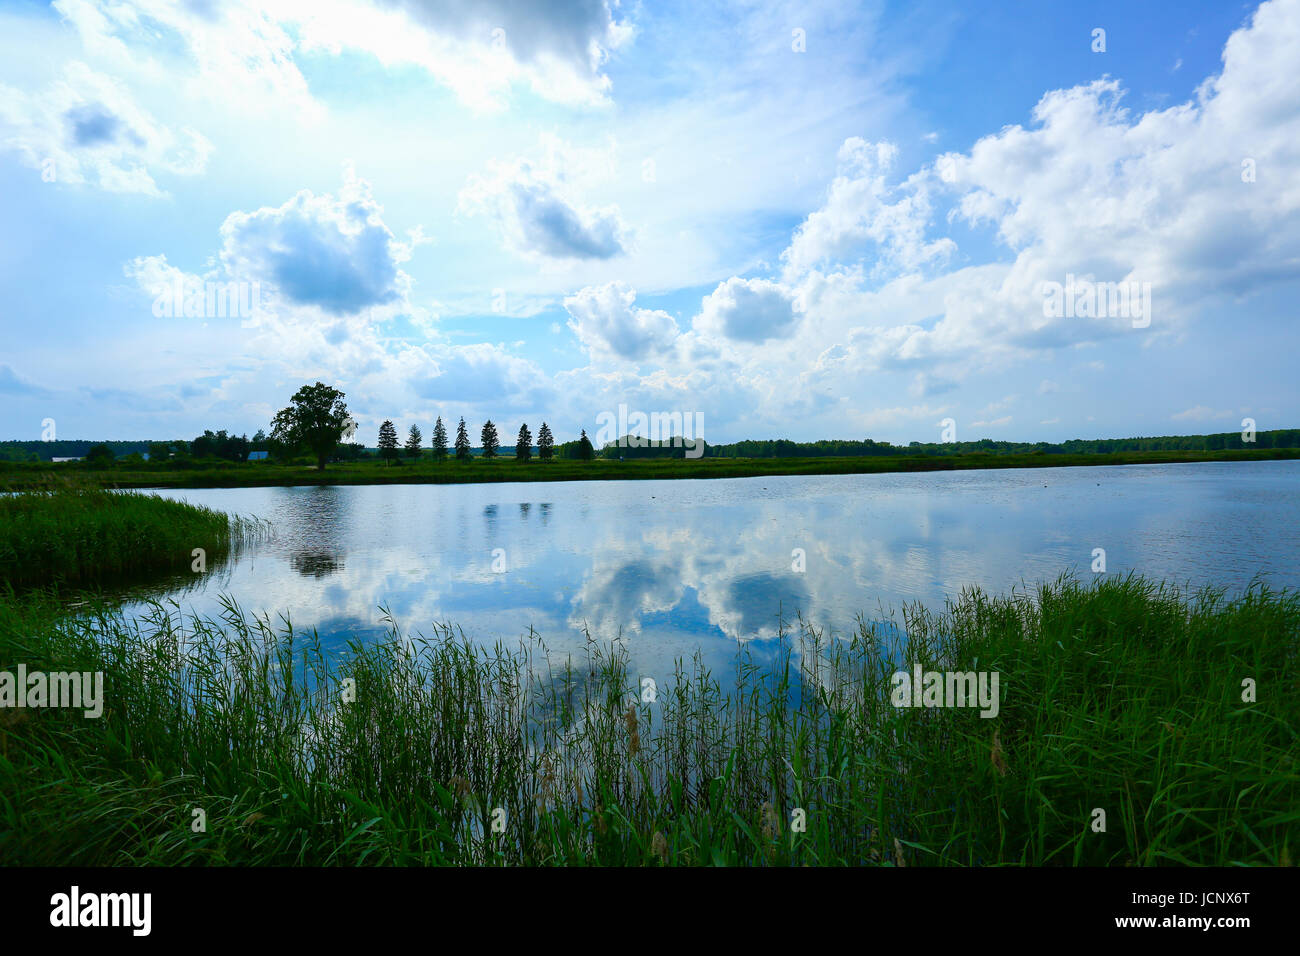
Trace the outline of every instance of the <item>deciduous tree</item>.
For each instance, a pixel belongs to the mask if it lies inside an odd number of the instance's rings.
[[[305,447],[316,457],[318,470],[323,470],[327,459],[337,446],[349,421],[348,411],[343,399],[344,393],[320,382],[300,388],[291,399],[291,405],[277,413],[273,421],[272,438],[294,449]]]

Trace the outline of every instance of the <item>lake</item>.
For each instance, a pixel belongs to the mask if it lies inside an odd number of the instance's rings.
[[[842,476],[806,476],[695,480],[163,490],[159,494],[270,521],[273,535],[242,554],[164,590],[185,612],[216,617],[223,593],[256,614],[288,615],[297,629],[316,629],[328,643],[384,634],[382,604],[404,631],[431,633],[432,622],[452,622],[476,642],[514,641],[532,627],[552,651],[582,653],[586,633],[603,641],[622,637],[643,674],[658,671],[699,650],[711,665],[727,666],[738,641],[770,642],[781,620],[803,619],[836,635],[853,630],[858,617],[880,621],[909,601],[937,609],[971,585],[998,594],[1072,571],[1093,578],[1094,549],[1105,549],[1106,574],[1136,573],[1185,585],[1242,588],[1256,575],[1274,587],[1300,588],[1300,461],[1273,461]]]

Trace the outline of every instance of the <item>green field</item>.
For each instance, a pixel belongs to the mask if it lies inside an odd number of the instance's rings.
[[[565,460],[519,462],[509,459],[436,462],[428,458],[395,465],[374,461],[330,464],[323,472],[306,465],[285,465],[263,462],[224,463],[194,462],[133,466],[123,463],[96,468],[83,463],[0,463],[0,490],[20,490],[44,487],[59,476],[74,475],[80,480],[122,489],[422,483],[435,484],[491,482],[673,479],[682,478],[728,478],[785,475],[820,475],[984,469],[1300,459],[1300,448],[1205,451],[1162,451],[1078,454],[975,454],[904,457],[731,458],[610,460],[579,461]]]

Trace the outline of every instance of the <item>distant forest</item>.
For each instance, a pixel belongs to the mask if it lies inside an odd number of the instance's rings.
[[[716,458],[852,457],[891,456],[947,456],[967,454],[1009,455],[1014,454],[1079,454],[1148,451],[1213,451],[1227,449],[1300,448],[1300,429],[1259,430],[1254,443],[1243,442],[1240,431],[1202,435],[1070,440],[1062,443],[994,441],[988,438],[970,442],[893,444],[871,440],[823,440],[805,443],[788,440],[750,440],[717,445],[705,445],[703,457]],[[187,457],[244,460],[250,451],[269,447],[261,432],[252,439],[227,435],[223,432],[205,434],[192,442],[63,440],[0,441],[0,461],[49,461],[54,457],[84,458],[95,445],[105,445],[116,459],[153,452],[155,458],[178,453]],[[597,457],[608,459],[686,457],[680,439],[669,442],[645,443],[644,448],[610,443],[597,451]],[[355,460],[377,457],[377,450],[358,444],[344,444],[339,447],[335,460]],[[555,445],[556,459],[579,458],[577,440]],[[502,446],[497,454],[513,458],[513,446]],[[471,452],[477,456],[482,450],[475,447]]]
[[[813,442],[797,442],[786,440],[752,440],[706,447],[706,457],[749,458],[790,457],[845,457],[986,454],[997,455],[1020,454],[1098,454],[1141,451],[1210,451],[1244,448],[1300,448],[1300,429],[1278,429],[1257,432],[1254,443],[1244,442],[1240,432],[1184,436],[1136,437],[1115,439],[1069,440],[1062,443],[997,441],[986,439],[965,442],[935,443],[912,442],[905,446],[870,440],[824,440]]]

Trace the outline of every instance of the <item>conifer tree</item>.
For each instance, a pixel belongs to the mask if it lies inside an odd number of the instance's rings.
[[[418,458],[420,454],[423,435],[421,431],[417,425],[412,424],[409,429],[407,438],[405,442],[404,447],[408,457],[413,458]]]
[[[553,456],[554,442],[553,436],[547,424],[543,422],[537,436],[539,458],[544,461],[551,460]]]
[[[439,415],[436,421],[432,438],[431,444],[435,460],[442,461],[446,459],[448,444],[446,430]]]
[[[483,450],[483,457],[486,459],[492,459],[496,457],[499,446],[499,441],[495,425],[489,419],[483,426],[481,432],[481,443]]]
[[[380,425],[378,440],[378,447],[383,458],[387,461],[395,457],[398,444],[396,429],[390,420],[386,420]]]

